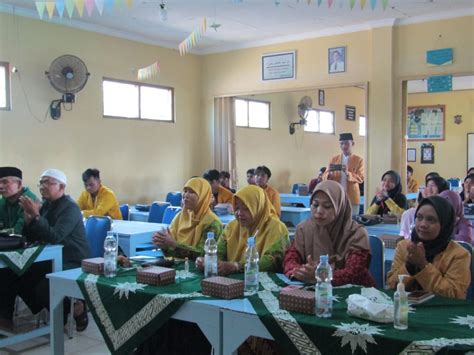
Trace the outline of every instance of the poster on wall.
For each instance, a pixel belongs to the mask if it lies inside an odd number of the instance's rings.
[[[430,66],[442,66],[449,65],[453,63],[453,48],[445,48],[441,49],[433,50],[428,50],[426,53],[426,63]]]
[[[408,140],[445,140],[445,105],[434,105],[432,106],[424,106],[408,107],[407,126],[407,136]]]
[[[285,80],[291,80],[296,78],[295,63],[295,51],[290,51],[292,52],[276,53],[262,55],[262,81]]]
[[[350,106],[346,105],[345,108],[345,116],[346,120],[355,121],[356,119],[356,107],[354,106]]]

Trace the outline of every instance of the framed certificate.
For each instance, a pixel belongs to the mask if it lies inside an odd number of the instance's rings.
[[[262,81],[285,80],[293,80],[296,78],[295,63],[296,51],[292,51],[290,52],[286,52],[267,54],[262,55]]]

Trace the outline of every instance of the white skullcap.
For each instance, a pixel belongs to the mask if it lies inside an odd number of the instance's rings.
[[[67,178],[65,174],[61,171],[57,169],[49,169],[45,171],[44,171],[41,177],[51,177],[55,179],[66,186],[67,184]]]

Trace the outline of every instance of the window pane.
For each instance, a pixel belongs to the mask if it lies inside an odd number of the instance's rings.
[[[319,132],[319,127],[318,112],[314,110],[309,110],[306,118],[307,122],[306,126],[304,127],[304,131],[311,132]]]
[[[366,117],[364,116],[360,116],[359,119],[359,135],[362,136],[366,136]]]
[[[244,127],[248,126],[248,117],[247,113],[248,113],[247,105],[247,101],[243,100],[236,99],[235,102],[236,123],[237,126],[244,126]]]
[[[103,81],[104,114],[107,116],[114,116],[132,118],[139,118],[138,85],[107,81]]]
[[[6,108],[7,106],[7,85],[8,85],[6,76],[7,70],[6,66],[0,65],[0,108]]]
[[[172,90],[145,86],[140,87],[140,96],[141,118],[146,119],[173,121],[172,112]]]
[[[269,128],[269,105],[268,103],[249,101],[249,127],[262,128]]]
[[[319,113],[320,119],[320,132],[323,133],[334,133],[334,114],[331,112],[324,111],[320,111]]]

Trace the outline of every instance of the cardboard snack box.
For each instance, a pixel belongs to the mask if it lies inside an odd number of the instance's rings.
[[[141,268],[137,269],[136,278],[136,282],[147,284],[160,286],[175,283],[175,279],[176,273],[175,269],[156,266],[150,266],[152,267]]]
[[[104,272],[104,258],[102,257],[97,257],[95,258],[83,259],[81,263],[82,271],[88,273],[90,273],[98,275],[102,275]]]
[[[279,304],[280,308],[292,312],[310,314],[315,315],[315,295],[314,291],[310,291],[301,289],[292,289],[290,290],[281,290],[279,297]]]
[[[217,276],[201,280],[202,294],[225,299],[242,298],[244,295],[244,282],[241,280],[237,280],[225,277]]]

